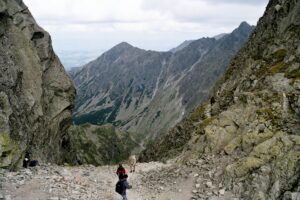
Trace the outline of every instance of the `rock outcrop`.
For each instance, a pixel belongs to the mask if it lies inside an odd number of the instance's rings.
[[[150,144],[143,154],[143,160],[159,160],[178,156],[179,161],[185,161],[190,159],[212,155],[219,157],[219,161],[212,164],[214,168],[222,166],[223,170],[217,176],[214,185],[222,184],[227,186],[226,190],[231,191],[238,199],[298,199],[300,194],[300,97],[300,1],[271,0],[264,15],[261,19],[246,45],[234,58],[224,76],[218,83],[211,96],[211,101],[203,104],[193,111],[190,115],[158,142]]]
[[[31,152],[32,158],[49,162],[58,162],[62,161],[62,157],[61,152],[67,142],[68,138],[63,138],[66,134],[66,129],[71,125],[71,113],[75,92],[71,82],[59,60],[53,51],[51,44],[51,39],[48,33],[38,26],[27,8],[21,0],[0,0],[0,42],[1,46],[0,51],[0,167],[16,167],[22,160],[25,152]]]
[[[78,93],[74,115],[74,122],[77,124],[87,123],[100,124],[111,123],[126,131],[138,133],[145,136],[154,138],[158,135],[164,133],[182,119],[185,114],[193,109],[194,107],[207,98],[209,90],[219,77],[223,74],[230,59],[244,44],[253,29],[253,27],[244,22],[235,30],[230,34],[218,39],[212,38],[204,38],[190,42],[188,45],[174,53],[170,52],[164,52],[146,51],[132,46],[124,42],[111,49],[95,60],[85,66],[80,71],[70,72]]]

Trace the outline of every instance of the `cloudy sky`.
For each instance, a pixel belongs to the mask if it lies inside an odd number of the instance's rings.
[[[126,41],[135,46],[147,49],[160,50],[168,50],[185,40],[194,39],[206,36],[212,36],[222,33],[230,32],[239,25],[241,21],[246,21],[251,24],[255,25],[260,16],[262,15],[267,4],[268,0],[24,0],[39,24],[52,34],[54,48],[58,51],[102,51],[110,48],[120,42]]]

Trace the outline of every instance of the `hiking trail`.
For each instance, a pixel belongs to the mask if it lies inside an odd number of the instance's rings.
[[[105,166],[95,167],[90,165],[70,167],[68,166],[46,165],[42,165],[35,168],[23,169],[17,172],[9,172],[5,170],[0,171],[0,177],[2,181],[2,191],[0,194],[0,199],[11,200],[77,200],[81,199],[94,200],[118,200],[123,198],[115,192],[115,185],[118,179],[115,173],[117,166]],[[138,163],[136,169],[136,173],[129,173],[128,183],[134,187],[126,192],[129,200],[178,200],[201,199],[205,199],[210,196],[212,200],[226,199],[226,194],[220,194],[218,188],[206,184],[207,180],[205,171],[199,174],[199,168],[193,166],[179,165],[171,161],[165,164],[157,162],[142,163]],[[129,167],[125,164],[124,166],[128,172]]]

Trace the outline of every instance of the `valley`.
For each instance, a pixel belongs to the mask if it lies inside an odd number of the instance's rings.
[[[147,138],[153,139],[167,132],[172,127],[181,120],[196,106],[208,98],[211,87],[224,73],[229,62],[233,55],[243,46],[254,27],[243,21],[232,33],[223,35],[215,38],[204,38],[184,43],[177,48],[167,52],[163,52],[147,51],[133,46],[125,42],[119,44],[108,51],[95,60],[85,65],[79,70],[69,72],[77,90],[77,96],[73,118],[75,124],[91,123],[100,125],[110,123],[125,131],[138,134]]]
[[[128,181],[134,187],[126,192],[129,199],[140,200],[300,200],[300,8],[300,0],[270,0],[263,15],[255,27],[243,22],[232,32],[214,37],[188,40],[167,52],[144,50],[123,42],[104,53],[95,60],[81,67],[75,68],[67,73],[53,49],[50,35],[38,25],[23,0],[0,0],[0,193],[0,200],[35,200],[122,199],[114,190],[118,178],[115,173],[117,163],[123,163],[129,176]],[[137,154],[136,173],[130,173],[126,160],[131,154]],[[27,161],[33,161],[38,166],[26,168]]]

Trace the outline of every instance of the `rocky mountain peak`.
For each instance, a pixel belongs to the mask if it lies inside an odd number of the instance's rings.
[[[134,47],[130,44],[126,42],[122,42],[118,44],[114,47],[117,48],[132,48]]]
[[[251,25],[244,21],[244,22],[241,23],[238,27],[239,28],[236,28],[233,32],[233,34],[241,35],[242,34],[246,34],[250,32],[248,31],[252,31],[255,27],[256,26],[251,26]]]
[[[251,26],[248,22],[244,21],[242,22],[241,22],[238,28],[239,29],[245,29],[251,27]]]

